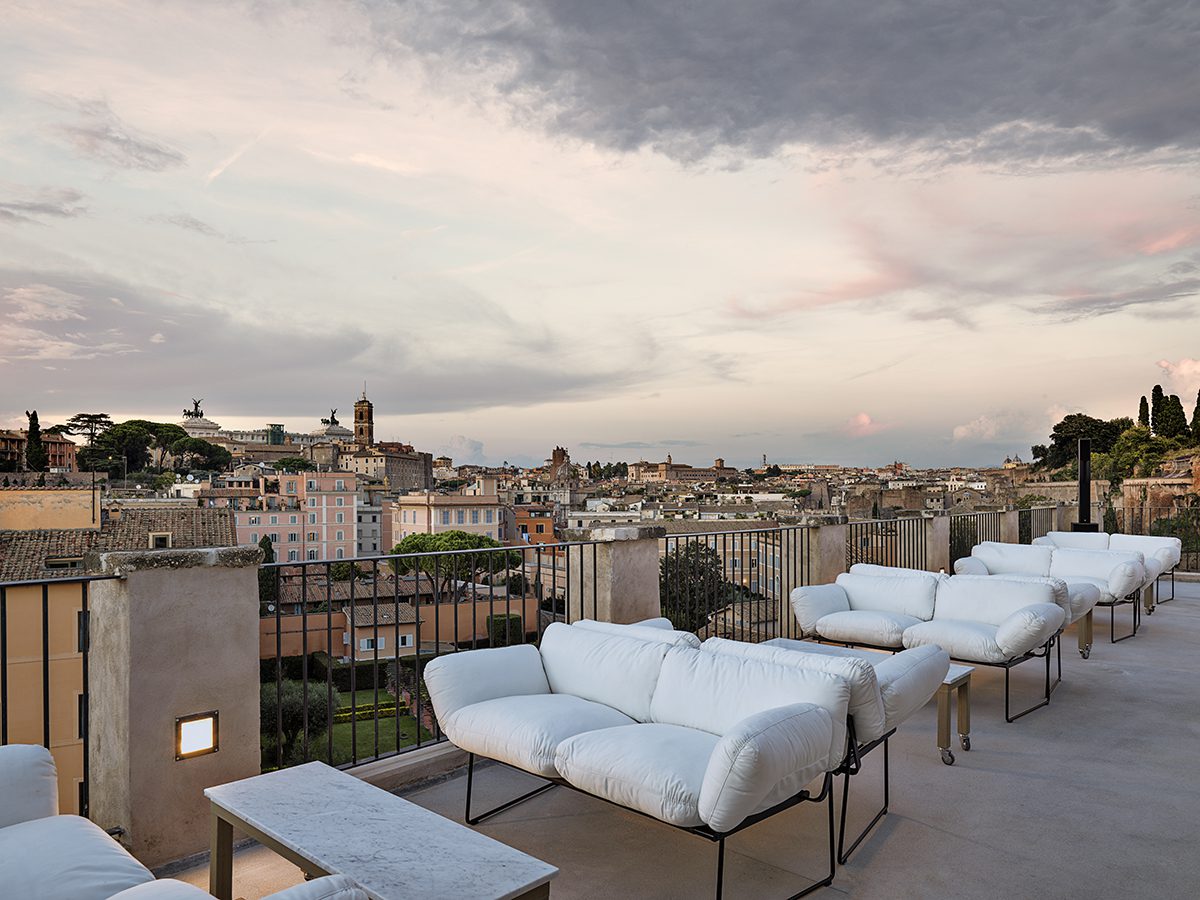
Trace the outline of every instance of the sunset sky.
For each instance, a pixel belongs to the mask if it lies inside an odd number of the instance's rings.
[[[928,3],[284,2],[0,2],[0,426],[21,426],[30,408],[48,425],[82,410],[173,421],[194,396],[221,425],[312,430],[333,406],[347,419],[364,382],[376,408],[377,436],[469,462],[538,462],[560,443],[580,460],[758,461],[990,465],[1041,442],[1065,412],[1131,416],[1156,381],[1192,410],[1200,380],[1200,12],[1192,3]]]

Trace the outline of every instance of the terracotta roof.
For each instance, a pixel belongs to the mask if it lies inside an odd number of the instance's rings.
[[[59,558],[72,559],[94,552],[148,549],[150,533],[170,532],[172,549],[236,546],[234,521],[230,510],[203,508],[161,508],[139,509],[124,508],[119,519],[106,521],[100,530],[53,529],[28,531],[0,531],[0,581],[66,578],[80,575],[80,569],[47,569],[45,560]]]
[[[352,617],[350,605],[342,608],[348,619],[353,619],[353,627],[372,627],[376,624],[383,626],[393,626],[397,623],[402,624],[416,624],[417,620],[415,608],[409,603],[376,603],[354,603]]]
[[[284,604],[302,603],[306,595],[309,603],[324,602],[327,598],[335,602],[350,601],[352,584],[349,580],[326,582],[324,575],[324,566],[308,566],[305,575],[292,576],[290,567],[281,569],[280,602]],[[381,604],[398,597],[412,598],[419,593],[423,598],[435,595],[435,583],[429,575],[423,575],[419,576],[403,576],[397,580],[392,577],[380,577],[377,583],[358,581],[353,583],[353,596],[356,603],[370,601],[377,595]],[[370,572],[370,566],[359,561],[359,568]],[[307,577],[307,594],[305,595],[302,580]]]

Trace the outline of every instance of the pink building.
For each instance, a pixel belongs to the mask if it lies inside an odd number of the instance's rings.
[[[440,533],[450,531],[462,531],[486,536],[503,543],[506,539],[504,509],[497,494],[461,495],[444,495],[428,492],[403,495],[391,503],[392,537],[396,543],[413,533]]]

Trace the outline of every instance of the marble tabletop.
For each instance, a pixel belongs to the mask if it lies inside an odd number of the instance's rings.
[[[230,813],[326,871],[351,877],[375,900],[410,900],[415,897],[444,897],[508,900],[549,882],[558,872],[557,868],[325,764],[314,762],[206,789],[204,793],[215,806]]]

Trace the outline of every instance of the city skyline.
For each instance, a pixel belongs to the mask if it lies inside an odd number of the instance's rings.
[[[579,461],[666,457],[689,463],[829,462],[987,465],[1042,442],[1066,412],[1135,416],[1138,397],[1159,382],[1190,411],[1200,384],[1195,301],[1200,287],[1200,62],[1191,50],[1199,19],[1185,8],[1140,17],[1116,4],[1098,6],[1088,20],[1037,3],[1008,18],[966,3],[951,18],[893,6],[797,11],[703,5],[684,12],[531,4],[142,4],[7,4],[0,56],[0,317],[0,427],[23,427],[26,408],[50,424],[83,410],[172,421],[191,395],[225,428],[262,427],[268,419],[309,431],[329,407],[348,409],[367,380],[379,436],[467,462],[535,464],[560,443]]]

